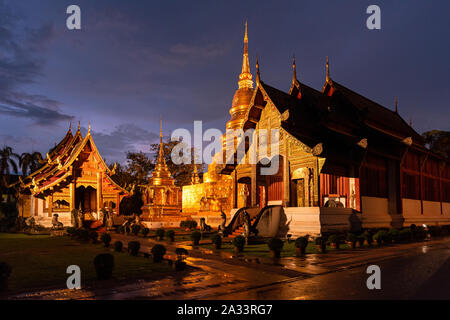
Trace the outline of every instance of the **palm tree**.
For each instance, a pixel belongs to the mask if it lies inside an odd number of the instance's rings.
[[[22,153],[19,160],[19,165],[21,169],[22,173],[22,175],[26,176],[28,174],[28,170],[30,174],[31,173],[35,171],[40,167],[42,159],[42,157],[41,153],[37,152],[32,152],[34,153]]]
[[[9,176],[12,172],[16,174],[18,173],[18,166],[15,160],[20,161],[20,156],[14,153],[11,147],[5,146],[4,148],[0,150],[0,178],[1,176],[0,186],[6,185],[8,181]]]

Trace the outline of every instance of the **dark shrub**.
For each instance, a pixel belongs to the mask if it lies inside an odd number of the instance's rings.
[[[193,245],[198,245],[201,238],[201,233],[198,231],[193,231],[191,234],[191,240],[193,241]]]
[[[424,227],[422,226],[417,226],[412,232],[413,239],[418,241],[423,240],[427,237],[427,233]]]
[[[138,241],[131,241],[129,242],[128,243],[128,252],[133,256],[137,256],[139,253],[140,246],[140,242]]]
[[[398,239],[403,242],[410,241],[412,237],[412,233],[410,228],[405,228],[399,231]]]
[[[377,244],[384,244],[382,243],[386,242],[387,236],[387,232],[384,230],[380,230],[373,236],[373,240],[377,241]]]
[[[162,228],[156,230],[156,235],[159,240],[163,240],[165,234],[165,230]]]
[[[175,234],[174,230],[168,230],[165,232],[165,236],[172,242],[174,241]]]
[[[316,246],[319,251],[323,253],[326,252],[326,248],[327,238],[323,236],[318,236],[320,237],[316,237],[315,242]]]
[[[186,221],[181,221],[180,223],[180,227],[183,228],[195,229],[197,226],[197,222],[194,220],[184,220]]]
[[[138,235],[141,228],[141,226],[136,224],[134,224],[131,228],[131,230],[132,234],[136,236]]]
[[[68,227],[66,230],[67,234],[71,237],[75,235],[76,231],[76,228],[72,227]]]
[[[328,237],[328,242],[329,242],[331,246],[336,247],[334,248],[339,249],[340,242],[340,238],[337,234],[333,234]]]
[[[188,255],[188,251],[184,248],[176,248],[175,252],[177,256],[177,259],[180,260],[184,260],[187,255]]]
[[[271,252],[272,250],[274,257],[279,257],[282,250],[284,244],[282,240],[278,238],[271,238],[268,242],[268,246]]]
[[[117,232],[121,234],[124,234],[125,232],[125,227],[122,225],[121,225],[117,228]]]
[[[399,240],[399,230],[395,229],[396,228],[392,228],[388,231],[387,236],[387,240],[393,242],[395,242]]]
[[[370,231],[366,230],[362,235],[363,236],[365,241],[366,241],[369,246],[372,244],[373,240],[373,239],[372,235]]]
[[[153,257],[153,261],[156,263],[162,262],[164,254],[166,253],[166,249],[163,245],[157,244],[156,245],[152,247],[151,252]]]
[[[100,237],[101,243],[102,241],[105,247],[109,247],[112,239],[111,238],[110,234],[108,233],[103,233]]]
[[[150,230],[150,229],[145,227],[141,229],[141,234],[145,237],[149,234]]]
[[[245,237],[239,235],[235,237],[232,242],[234,246],[238,252],[242,252],[244,248],[246,240],[245,241]]]
[[[114,244],[114,250],[117,252],[122,252],[123,247],[123,243],[120,241],[116,241]]]
[[[304,236],[297,238],[295,242],[295,247],[298,248],[305,248],[305,250],[308,244],[308,237]]]
[[[354,249],[356,246],[357,238],[356,234],[352,233],[348,233],[346,238],[349,245]]]
[[[5,291],[7,290],[8,286],[8,280],[11,274],[12,270],[11,266],[8,263],[4,262],[0,262],[0,292]]]
[[[215,247],[216,249],[220,249],[222,244],[222,237],[218,234],[216,234],[212,239],[212,243]]]
[[[89,234],[89,238],[94,244],[97,243],[98,239],[98,233],[95,231],[90,231]]]
[[[113,269],[114,267],[114,256],[106,253],[107,254],[100,254],[96,256],[94,260],[94,264],[97,276],[97,279],[102,280],[106,280],[111,278]]]
[[[428,231],[431,237],[439,237],[441,234],[441,227],[439,226],[428,226]]]

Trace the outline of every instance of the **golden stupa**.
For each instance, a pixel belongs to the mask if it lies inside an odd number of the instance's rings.
[[[159,150],[157,163],[153,171],[148,183],[143,190],[143,200],[144,204],[142,208],[143,215],[142,216],[144,220],[155,221],[162,220],[166,221],[171,219],[179,219],[181,216],[181,211],[182,197],[181,188],[175,185],[175,180],[172,176],[169,170],[164,157],[162,126],[162,121],[161,121]]]
[[[203,183],[194,183],[188,186],[183,186],[183,197],[182,208],[183,214],[190,213],[194,219],[201,217],[206,217],[206,222],[213,225],[220,222],[220,214],[223,210],[228,216],[234,206],[237,191],[233,189],[233,175],[223,175],[219,173],[223,166],[217,164],[226,161],[223,150],[226,150],[227,145],[234,145],[233,141],[227,142],[224,135],[222,138],[222,149],[213,157],[213,161],[208,167],[208,171],[203,176]],[[253,83],[248,54],[248,46],[247,23],[245,25],[243,61],[241,71],[238,81],[238,88],[233,97],[232,105],[230,111],[231,118],[226,125],[226,130],[231,130],[242,129],[248,109],[253,93]],[[193,178],[192,180],[199,181]],[[236,138],[230,137],[234,140]]]

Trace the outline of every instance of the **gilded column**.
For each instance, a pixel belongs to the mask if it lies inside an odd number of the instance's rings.
[[[100,211],[103,207],[103,203],[102,188],[102,184],[103,172],[97,172],[97,214],[98,218],[100,215]]]

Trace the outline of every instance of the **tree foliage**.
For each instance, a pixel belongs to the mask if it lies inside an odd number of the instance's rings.
[[[422,136],[424,139],[426,144],[432,152],[440,155],[445,158],[450,158],[450,131],[432,130],[423,133]]]

